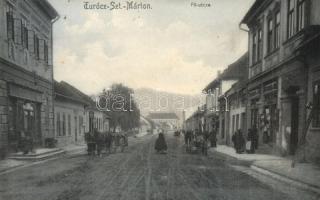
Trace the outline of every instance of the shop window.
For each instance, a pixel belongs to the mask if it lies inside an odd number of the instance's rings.
[[[314,83],[313,92],[313,107],[314,111],[312,123],[312,127],[316,128],[320,128],[320,81],[318,81]]]

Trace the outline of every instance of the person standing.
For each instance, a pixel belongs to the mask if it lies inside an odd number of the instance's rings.
[[[102,157],[102,151],[104,144],[104,135],[101,133],[96,129],[94,131],[95,142],[97,153],[98,156],[101,157]]]
[[[85,140],[87,144],[87,149],[88,155],[94,155],[95,153],[95,141],[94,132],[90,131],[86,133],[85,134]]]
[[[211,147],[217,147],[217,143],[216,132],[215,128],[213,128],[210,134],[210,139]]]

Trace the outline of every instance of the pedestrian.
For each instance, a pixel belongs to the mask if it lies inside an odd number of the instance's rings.
[[[256,125],[253,125],[252,131],[252,135],[253,141],[252,139],[253,145],[256,151],[258,149],[259,139],[258,130]]]
[[[246,149],[247,153],[253,154],[255,153],[254,138],[253,133],[253,129],[251,128],[249,129],[248,130],[248,134],[247,138]]]
[[[155,143],[155,150],[159,153],[165,153],[167,150],[167,145],[164,134],[163,132],[160,132],[158,137]]]
[[[108,154],[112,153],[111,152],[112,140],[112,136],[110,132],[107,132],[105,136],[105,143],[107,155]]]
[[[235,132],[236,133],[232,136],[232,140],[234,144],[234,147],[236,151],[238,154],[243,153],[244,149],[245,140],[243,136],[242,132],[239,128],[239,130]]]
[[[214,127],[210,133],[210,139],[211,147],[217,147],[217,142],[216,133],[216,129],[215,131]]]
[[[102,151],[104,144],[104,134],[100,133],[96,128],[94,131],[94,134],[96,146],[97,155],[100,157],[102,157]]]
[[[92,131],[88,131],[90,132],[85,133],[85,140],[87,144],[87,149],[88,155],[94,155],[95,153],[95,144],[96,146],[95,141],[94,132]]]
[[[208,134],[209,135],[207,131],[203,131],[201,139],[201,149],[202,155],[206,155],[205,156],[207,155],[208,144],[207,140],[208,142],[208,136],[209,138]]]

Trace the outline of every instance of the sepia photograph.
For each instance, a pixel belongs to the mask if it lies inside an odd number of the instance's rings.
[[[320,0],[0,0],[0,200],[320,200]]]

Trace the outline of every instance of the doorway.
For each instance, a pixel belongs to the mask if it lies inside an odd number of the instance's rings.
[[[291,127],[290,144],[290,154],[293,155],[294,155],[297,149],[298,145],[298,140],[299,118],[299,98],[297,97],[292,97],[291,102]]]

